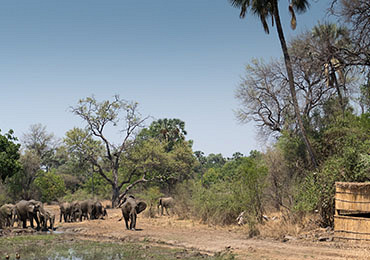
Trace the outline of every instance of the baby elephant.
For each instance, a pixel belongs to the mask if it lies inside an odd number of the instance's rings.
[[[13,227],[13,225],[16,215],[15,205],[11,204],[4,204],[4,205],[0,207],[0,228],[3,226]]]
[[[162,197],[164,198],[160,198],[158,202],[158,214],[161,207],[161,215],[163,215],[163,209],[165,209],[168,216],[169,214],[168,209],[171,208],[173,214],[173,210],[175,203],[174,199],[171,197]]]
[[[60,219],[59,221],[61,224],[62,220],[63,218],[65,222],[70,222],[71,218],[71,204],[67,202],[66,202],[59,204],[60,210]]]
[[[135,230],[136,226],[136,224],[137,214],[138,214],[145,210],[147,206],[145,202],[136,200],[134,196],[131,195],[126,198],[125,199],[123,204],[122,205],[122,214],[125,221],[126,228],[131,230]],[[119,219],[122,220],[122,219],[123,218]]]
[[[50,211],[46,209],[44,209],[39,212],[40,219],[40,223],[43,231],[47,231],[48,229],[47,223],[49,222],[49,229],[53,231],[54,230],[55,218],[55,214]]]

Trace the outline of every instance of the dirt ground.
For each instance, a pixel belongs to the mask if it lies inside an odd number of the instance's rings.
[[[218,227],[205,225],[189,220],[180,220],[175,216],[165,216],[153,218],[146,218],[143,213],[138,215],[137,224],[137,231],[126,230],[124,221],[118,221],[122,215],[120,209],[108,209],[108,217],[104,220],[86,220],[81,222],[69,223],[59,223],[59,206],[45,206],[56,214],[56,232],[70,233],[85,239],[121,241],[143,241],[164,246],[182,248],[195,249],[205,253],[214,254],[218,252],[230,251],[239,259],[282,259],[286,260],[315,259],[328,259],[332,260],[347,259],[370,259],[370,243],[360,243],[336,241],[320,241],[317,239],[306,238],[306,239],[290,237],[287,239],[277,239],[248,238],[246,227],[233,226],[223,227]]]

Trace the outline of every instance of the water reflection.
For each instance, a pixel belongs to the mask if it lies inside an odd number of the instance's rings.
[[[66,233],[64,231],[60,231],[54,230],[56,231],[47,231],[47,234],[61,234]]]
[[[63,256],[58,253],[57,254],[56,256],[50,257],[49,256],[48,260],[83,260],[83,258],[75,256],[75,251],[73,249],[69,249],[68,252],[68,256]]]
[[[47,260],[82,260],[99,259],[103,260],[104,259],[108,259],[113,260],[118,259],[116,260],[122,259],[123,256],[119,253],[114,253],[101,255],[97,255],[93,254],[95,253],[83,251],[85,252],[77,252],[73,249],[71,248],[65,253],[56,253],[56,255],[47,258]]]

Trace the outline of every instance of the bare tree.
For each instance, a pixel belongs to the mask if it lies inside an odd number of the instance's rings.
[[[40,159],[41,167],[48,171],[51,165],[53,155],[55,151],[59,144],[59,140],[55,137],[53,133],[48,133],[46,130],[46,126],[42,126],[41,124],[34,124],[30,126],[29,133],[23,134],[21,140],[25,147],[27,149],[35,152]]]
[[[16,173],[9,181],[10,185],[10,189],[12,193],[13,199],[29,199],[37,197],[37,190],[33,184],[40,170],[41,161],[38,155],[34,151],[30,150],[26,150],[20,157],[20,161],[22,165],[22,170]]]
[[[138,103],[134,102],[129,102],[122,99],[116,94],[111,102],[108,100],[99,102],[93,97],[89,97],[79,100],[78,105],[71,107],[72,113],[81,117],[87,124],[87,132],[100,140],[105,148],[105,154],[104,158],[100,158],[87,146],[85,147],[89,152],[88,160],[93,164],[97,171],[112,187],[112,207],[118,205],[123,196],[120,192],[124,184],[129,184],[124,192],[124,194],[135,185],[141,182],[146,182],[145,173],[140,179],[133,181],[136,171],[134,167],[123,181],[119,181],[119,168],[124,167],[123,162],[123,154],[129,150],[133,146],[138,130],[142,127],[144,122],[149,117],[142,117],[138,110]],[[106,132],[108,125],[118,128],[123,137],[121,142],[117,145],[109,140]],[[105,167],[112,172],[111,178],[106,174]]]
[[[252,120],[258,123],[262,133],[269,135],[274,133],[278,135],[283,130],[290,130],[294,132],[298,131],[298,127],[294,118],[294,112],[290,94],[287,87],[288,81],[283,63],[276,60],[266,64],[260,60],[254,60],[246,68],[246,75],[236,92],[236,98],[239,99],[241,107],[237,112],[237,117],[240,122],[247,122]],[[309,124],[315,110],[320,108],[335,92],[333,88],[328,88],[325,83],[325,77],[323,72],[317,64],[311,62],[311,58],[308,53],[304,48],[305,37],[295,39],[291,45],[290,49],[292,60],[292,66],[295,76],[295,82],[297,90],[297,99],[300,111],[302,111],[302,116]]]
[[[259,128],[268,135],[275,132],[281,132],[284,128],[287,121],[294,113],[290,104],[290,96],[287,79],[282,71],[283,65],[277,61],[272,61],[271,63],[267,64],[260,60],[253,60],[251,64],[246,66],[246,75],[236,92],[236,97],[241,102],[241,108],[236,112],[238,120],[244,123],[252,120],[258,123]]]
[[[346,47],[338,48],[336,51],[342,56],[346,66],[370,66],[370,2],[367,0],[333,0],[329,10],[333,15],[338,16],[340,21],[344,22],[350,28],[351,44],[350,48]]]
[[[343,79],[346,75],[345,71],[342,67],[340,70],[342,76],[341,81],[336,81],[337,85],[332,82],[328,85],[328,75],[326,72],[326,65],[331,64],[330,77],[337,79],[337,75],[331,75],[337,73],[339,68],[334,66],[330,60],[334,57],[329,52],[330,46],[333,44],[327,43],[333,41],[334,36],[330,37],[324,33],[324,37],[318,37],[310,31],[306,31],[292,40],[290,43],[290,50],[294,72],[296,80],[296,85],[299,93],[298,97],[302,113],[306,120],[310,122],[313,111],[321,111],[320,107],[328,100],[334,96],[336,91],[337,91],[339,97],[342,92],[338,91],[340,83],[344,93],[346,81]],[[326,40],[321,38],[330,38]],[[342,96],[340,98],[344,103]]]
[[[293,180],[294,182],[293,173],[295,171],[291,171],[287,165],[282,152],[278,147],[273,149],[268,149],[264,155],[264,160],[269,170],[268,179],[269,186],[267,192],[275,209],[280,210],[280,206],[289,209],[292,203],[292,193],[291,189]]]

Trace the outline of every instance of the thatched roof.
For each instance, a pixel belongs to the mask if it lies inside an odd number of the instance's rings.
[[[345,189],[362,192],[369,192],[370,195],[370,182],[336,182],[335,184],[337,189]]]

